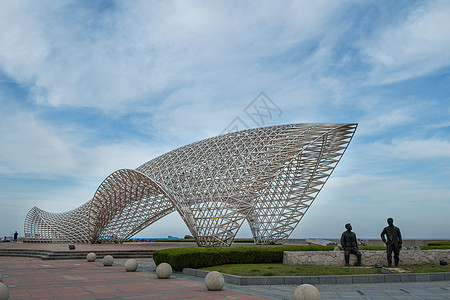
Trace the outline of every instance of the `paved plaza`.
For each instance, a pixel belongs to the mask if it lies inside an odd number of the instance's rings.
[[[123,265],[127,259],[116,259],[114,265],[110,267],[104,267],[100,259],[95,262],[90,263],[85,260],[42,260],[38,258],[0,256],[0,271],[3,275],[3,282],[9,286],[10,299],[165,299],[292,299],[293,292],[297,286],[291,285],[249,286],[240,286],[227,283],[222,291],[211,292],[206,289],[203,278],[195,277],[180,273],[174,273],[170,279],[158,279],[155,274],[155,264],[151,258],[138,258],[139,266],[137,272],[125,272]],[[317,285],[323,299],[437,299],[450,299],[450,281],[445,281],[432,282],[373,284],[323,285]],[[154,245],[159,248],[173,247],[172,245],[152,243],[151,245],[76,245],[78,249],[89,250],[122,249],[136,246],[154,249]],[[44,247],[48,249],[67,248],[67,245],[55,244],[33,245],[38,248]],[[6,246],[24,248],[25,244],[18,243]]]

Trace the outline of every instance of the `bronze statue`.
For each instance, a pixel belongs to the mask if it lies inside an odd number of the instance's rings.
[[[360,267],[361,265],[361,258],[362,256],[358,248],[356,235],[355,233],[351,231],[352,227],[350,223],[349,223],[344,226],[347,230],[342,233],[340,241],[341,245],[344,249],[345,261],[346,266],[349,266],[349,258],[351,253],[355,254],[357,256],[358,264]]]
[[[381,236],[382,241],[386,244],[387,248],[387,255],[388,267],[390,267],[392,263],[392,252],[394,252],[395,267],[399,265],[399,253],[402,246],[402,239],[401,234],[399,228],[393,225],[393,221],[392,217],[387,219],[388,226],[383,229]],[[388,237],[386,241],[385,235]]]
[[[394,221],[392,218],[388,218],[387,221],[389,226],[384,227],[383,231],[381,233],[381,238],[386,245],[386,249],[388,264],[389,268],[392,264],[392,252],[394,252],[394,256],[395,266],[398,267],[398,263],[400,259],[399,256],[403,241],[402,240],[402,235],[399,228],[394,226]],[[388,237],[386,241],[385,235]]]

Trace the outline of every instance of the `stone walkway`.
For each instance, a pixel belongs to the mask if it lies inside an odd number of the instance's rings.
[[[3,275],[3,282],[9,286],[11,299],[144,299],[291,299],[297,285],[239,286],[231,284],[225,284],[224,290],[217,292],[207,291],[204,285],[204,279],[180,273],[174,273],[170,279],[160,280],[155,276],[155,266],[153,260],[148,258],[138,259],[139,265],[137,272],[125,272],[123,265],[127,259],[116,259],[114,265],[110,267],[104,267],[99,259],[93,263],[89,263],[85,260],[42,260],[37,258],[0,256],[0,271]],[[450,299],[450,281],[435,282],[364,284],[326,285],[316,285],[320,292],[323,300],[348,299],[379,300],[384,299],[422,299],[431,300]],[[76,250],[124,250],[128,249],[139,250],[151,248],[153,250],[172,247],[181,247],[179,243],[153,243],[149,244],[124,244],[76,245]],[[1,243],[0,248],[66,250],[69,245],[57,244],[18,244]],[[181,243],[185,246],[193,246]]]
[[[170,279],[161,280],[156,277],[153,259],[138,259],[139,265],[137,272],[125,272],[123,265],[127,259],[116,260],[112,267],[104,267],[99,259],[91,264],[84,260],[68,260],[46,261],[35,258],[0,257],[0,272],[4,275],[3,282],[9,286],[11,299],[138,299],[292,299],[293,292],[297,286],[291,285],[256,286],[238,286],[230,284],[226,284],[223,290],[218,292],[207,291],[203,279],[175,272]],[[450,281],[433,282],[382,284],[317,285],[323,300],[332,299],[415,299],[425,299],[429,300],[440,299],[450,299]]]
[[[202,282],[190,281],[174,276],[169,279],[162,280],[157,278],[154,272],[139,271],[135,272],[126,272],[121,264],[125,261],[117,261],[112,267],[104,267],[100,260],[90,263],[85,260],[68,260],[46,261],[35,258],[0,257],[0,271],[3,276],[3,281],[9,287],[10,299],[136,299],[215,299],[268,299],[263,297],[257,297],[243,291],[236,291],[227,288],[222,291],[212,292],[207,290]],[[149,262],[150,267],[153,262]]]

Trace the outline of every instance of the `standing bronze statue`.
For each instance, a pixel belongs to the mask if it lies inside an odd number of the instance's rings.
[[[402,239],[401,234],[399,228],[393,225],[393,221],[392,217],[387,219],[388,226],[383,229],[381,236],[382,241],[386,244],[387,248],[387,255],[388,267],[390,267],[392,263],[392,252],[394,252],[395,267],[399,265],[399,255],[400,249],[402,245]],[[387,236],[387,241],[385,237],[385,236]]]
[[[346,266],[349,266],[349,258],[351,253],[355,254],[357,256],[358,264],[360,267],[361,265],[361,258],[362,256],[358,248],[356,235],[355,233],[351,231],[352,227],[350,223],[349,223],[344,226],[347,230],[342,233],[340,241],[341,245],[344,249],[345,261]]]

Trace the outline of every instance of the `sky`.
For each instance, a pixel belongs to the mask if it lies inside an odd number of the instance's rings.
[[[23,237],[24,219],[33,205],[50,212],[65,212],[78,207],[91,199],[100,183],[115,170],[126,168],[133,169],[158,156],[181,146],[220,134],[231,128],[240,129],[291,123],[359,123],[355,135],[341,161],[308,211],[292,234],[290,238],[338,238],[350,221],[358,238],[378,238],[388,217],[392,217],[405,238],[450,239],[450,17],[450,1],[365,1],[361,0],[301,1],[42,1],[0,0],[0,181],[0,236],[11,235],[16,229]],[[137,237],[183,236],[190,233],[180,217],[174,213],[145,228]],[[273,110],[261,109],[259,118],[249,113],[261,100],[270,104]],[[248,225],[244,222],[237,237],[251,237]]]

